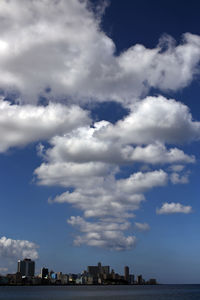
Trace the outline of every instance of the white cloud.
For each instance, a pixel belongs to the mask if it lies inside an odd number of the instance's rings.
[[[133,216],[130,212],[137,210],[144,199],[143,193],[149,189],[158,186],[163,186],[167,184],[167,174],[163,170],[155,171],[144,173],[139,172],[131,175],[130,177],[126,179],[116,180],[113,175],[102,176],[99,180],[87,177],[87,183],[82,184],[78,179],[72,186],[75,189],[71,192],[67,191],[55,197],[52,201],[60,203],[69,203],[76,207],[84,212],[85,217],[90,218],[90,217],[103,218],[107,217],[124,218],[128,218]]]
[[[134,222],[136,223],[134,223],[137,230],[138,229],[140,231],[146,231],[150,230],[150,228],[149,224],[145,223]]]
[[[3,259],[9,258],[10,259],[18,259],[29,258],[33,259],[33,260],[38,258],[38,253],[37,248],[38,250],[39,246],[32,242],[30,242],[26,240],[16,240],[8,238],[4,236],[0,238],[0,257]]]
[[[156,49],[147,49],[142,45],[135,45],[123,53],[119,59],[121,65],[125,73],[128,73],[131,79],[135,77],[145,80],[147,85],[159,88],[162,90],[176,90],[185,87],[191,81],[192,77],[197,71],[197,61],[199,61],[199,49],[200,41],[199,37],[188,33],[184,34],[184,43],[176,47],[174,41],[171,39],[163,37],[162,42]],[[168,48],[165,52],[161,51],[163,42]]]
[[[171,169],[169,174],[161,169],[145,172],[134,172],[126,178],[117,178],[121,166],[135,163],[156,164],[178,164],[195,163],[195,158],[186,154],[178,148],[165,146],[164,142],[182,142],[184,137],[187,142],[193,135],[193,139],[198,138],[199,123],[193,121],[187,107],[181,103],[161,97],[148,97],[142,101],[137,103],[128,116],[114,124],[104,121],[96,122],[93,127],[83,126],[61,136],[55,136],[50,141],[50,147],[46,150],[40,144],[39,151],[45,161],[34,172],[38,183],[42,185],[59,185],[67,188],[67,191],[49,200],[49,202],[68,203],[83,212],[84,219],[94,218],[90,225],[94,227],[100,223],[114,224],[119,220],[125,222],[129,219],[134,217],[134,212],[140,208],[140,204],[145,199],[143,194],[151,188],[167,185],[169,179],[174,183],[186,183],[187,174],[179,174]],[[90,241],[89,232],[85,232],[82,225],[77,225],[82,234],[75,238],[75,243],[107,247],[106,238],[95,231],[92,234],[98,236],[98,241]],[[182,126],[185,131],[183,137],[181,130]],[[173,167],[181,172],[180,167]]]
[[[83,212],[84,218],[93,218],[93,227],[101,222],[115,224],[119,219],[125,222],[134,216],[135,211],[139,209],[145,192],[155,187],[166,186],[169,180],[173,183],[186,183],[188,179],[188,172],[179,174],[175,170],[182,172],[184,164],[196,162],[194,156],[185,154],[182,150],[174,147],[168,148],[164,143],[173,141],[177,143],[199,138],[199,123],[193,121],[187,107],[181,103],[161,97],[148,97],[142,101],[137,103],[128,116],[114,124],[104,121],[96,122],[93,127],[83,126],[61,136],[55,136],[50,141],[50,146],[46,151],[41,144],[39,149],[44,161],[34,172],[38,183],[42,185],[59,185],[67,188],[67,191],[48,201],[50,202],[69,203]],[[145,172],[134,172],[126,178],[117,177],[123,165],[131,165],[135,162],[149,164],[174,164],[172,169],[167,168],[169,174],[162,169]],[[82,234],[75,238],[76,244],[90,244],[108,247],[103,236],[98,232],[98,241],[91,242],[88,233],[84,232],[83,227],[78,224]],[[184,128],[184,135],[181,133]]]
[[[80,246],[81,244],[85,244],[91,246],[108,248],[110,250],[116,250],[118,251],[132,248],[136,244],[136,239],[134,235],[124,236],[123,231],[129,228],[130,224],[127,222],[123,223],[99,222],[98,223],[92,222],[86,222],[83,218],[79,217],[71,217],[68,221],[68,223],[79,228],[83,235],[78,235],[74,241],[75,245]]]
[[[97,232],[101,232],[102,230],[107,231],[125,230],[129,228],[130,227],[130,223],[128,222],[109,223],[103,222],[94,223],[85,221],[84,219],[79,216],[71,216],[69,220],[67,220],[68,223],[74,226],[80,226],[81,232],[89,232],[93,231]]]
[[[170,179],[173,184],[187,184],[189,181],[189,172],[184,173],[180,175],[179,173],[174,172],[170,175]]]
[[[165,36],[154,49],[148,49],[141,45],[134,45],[117,56],[114,43],[100,28],[101,16],[105,7],[100,5],[95,14],[87,0],[64,0],[52,1],[44,0],[20,1],[20,6],[17,0],[1,0],[0,7],[0,88],[6,94],[15,93],[19,98],[20,105],[14,105],[1,99],[0,104],[0,153],[12,147],[20,147],[36,141],[48,140],[51,146],[46,151],[42,144],[37,145],[38,154],[45,160],[34,172],[40,185],[58,185],[71,189],[49,201],[70,203],[83,212],[84,218],[94,218],[90,223],[82,219],[70,219],[69,224],[78,227],[82,234],[74,240],[77,245],[84,244],[121,250],[128,249],[136,243],[134,235],[125,236],[124,231],[128,229],[125,225],[144,200],[144,193],[151,188],[166,185],[169,179],[173,183],[187,183],[188,173],[177,174],[183,170],[176,166],[195,162],[195,157],[187,154],[173,145],[200,139],[200,123],[193,120],[188,107],[180,102],[160,96],[142,99],[152,87],[163,91],[170,90],[175,91],[188,85],[197,73],[200,59],[200,36],[188,33],[184,34],[182,43],[176,46],[172,38]],[[92,128],[87,112],[76,106],[69,106],[73,103],[82,104],[109,100],[119,101],[130,109],[129,115],[115,124],[104,121],[96,122]],[[120,167],[128,165],[133,168],[134,163],[155,164],[173,164],[169,175],[163,169],[146,172],[131,171],[127,178],[119,179]],[[51,102],[46,106],[25,105],[25,103],[37,103],[41,95]],[[136,222],[138,229],[147,225]],[[54,100],[63,104],[53,104]]]
[[[13,105],[9,102],[2,99],[0,99],[0,152],[4,152],[11,147],[16,147],[23,146],[35,141],[42,140],[46,140],[57,134],[61,134],[66,133],[77,127],[81,125],[88,124],[90,121],[88,116],[88,112],[83,110],[77,106],[67,106],[60,104],[55,104],[51,103],[47,106],[19,105]]]
[[[74,241],[75,246],[81,246],[79,245],[85,244],[89,246],[100,247],[106,248],[110,250],[114,250],[118,251],[127,250],[131,249],[135,244],[136,240],[135,236],[129,236],[125,237],[122,232],[118,231],[114,232],[115,231],[105,231],[107,232],[102,231],[101,233],[97,234],[92,232],[86,234],[82,236],[77,236]]]
[[[199,140],[200,136],[200,122],[196,122],[192,120],[192,116],[189,111],[189,108],[185,105],[172,99],[167,99],[161,95],[157,97],[148,97],[132,106],[132,112],[122,120],[119,120],[115,125],[109,124],[104,130],[104,128],[98,132],[99,138],[110,139],[114,141],[120,139],[121,143],[140,144],[149,144],[157,142],[175,144],[187,142],[194,140]],[[171,150],[171,158],[175,154],[176,150]]]
[[[101,140],[95,137],[95,133],[105,126],[110,123],[103,121],[94,124],[94,127],[82,127],[75,130],[64,136],[57,136],[51,139],[50,143],[52,147],[46,151],[46,156],[49,161],[53,161],[60,162],[70,161],[78,163],[95,162],[117,163],[124,159],[122,157],[120,145],[113,145],[108,141]]]
[[[142,193],[149,189],[150,189],[157,186],[163,186],[167,184],[168,176],[163,170],[155,170],[157,171],[147,172],[145,173],[139,172],[132,174],[129,178],[125,179],[121,179],[117,181],[117,185],[119,189],[123,192],[136,193]]]
[[[129,152],[128,156],[130,160],[134,161],[135,162],[139,162],[155,164],[179,163],[192,163],[196,162],[194,156],[190,156],[185,154],[182,150],[175,148],[166,149],[166,147],[161,143],[157,143],[153,144],[150,144],[145,147],[137,146],[135,149],[130,147],[130,149],[125,149],[125,151]]]
[[[82,217],[72,217],[68,222],[72,225],[78,227],[82,234],[77,236],[74,241],[76,245],[86,244],[92,246],[102,247],[119,250],[123,250],[128,249],[135,244],[135,239],[134,235],[125,236],[123,232],[127,230],[129,226],[129,222],[127,220],[134,217],[133,212],[139,209],[141,202],[144,201],[144,197],[143,193],[147,190],[157,186],[162,186],[167,184],[167,174],[161,170],[159,171],[154,171],[142,174],[141,172],[133,174],[127,179],[116,180],[113,174],[105,176],[98,180],[94,180],[87,177],[87,181],[86,185],[79,182],[80,181],[74,182],[73,191],[67,191],[50,200],[51,202],[64,203],[69,203],[78,209],[83,211],[84,217],[88,219],[93,218],[91,222],[86,222]]]
[[[170,203],[164,203],[161,208],[156,210],[157,214],[170,214],[181,213],[188,214],[192,212],[192,207],[190,206],[185,206],[179,203],[175,203],[174,202]]]
[[[180,172],[184,170],[185,166],[183,165],[173,165],[169,167],[169,170],[175,172]]]
[[[113,134],[117,134],[118,125],[112,125],[108,122],[104,121],[100,121],[95,123],[93,127],[81,127],[63,136],[56,136],[50,140],[51,147],[45,152],[46,159],[52,162],[64,162],[69,161],[78,163],[95,162],[102,162],[112,164],[132,164],[136,162],[140,162],[153,164],[180,163],[195,163],[195,157],[187,155],[181,150],[176,148],[168,148],[160,142],[156,142],[145,146],[133,146],[126,141],[123,141],[123,137],[116,138],[111,136],[110,138],[104,137],[112,126]],[[145,120],[141,120],[141,126],[145,126]],[[128,125],[125,130],[129,133]],[[155,130],[159,130],[158,129],[155,124]]]
[[[155,87],[164,90],[177,90],[188,85],[197,71],[197,67],[200,59],[200,37],[189,33],[184,34],[182,44],[177,46],[168,38],[164,38],[167,50],[163,51],[162,43],[153,49],[148,49],[141,45],[134,45],[119,55],[115,56],[115,46],[113,41],[101,30],[99,25],[101,18],[92,12],[88,1],[70,0],[66,1],[62,0],[58,1],[38,0],[31,1],[21,0],[19,5],[17,0],[6,1],[2,0],[0,4],[0,87],[7,91],[14,90],[19,90],[22,95],[23,101],[37,101],[37,95],[42,94],[51,99],[56,99],[66,97],[70,100],[82,102],[92,98],[98,100],[112,99],[129,105],[135,99],[148,92],[150,87]],[[50,94],[45,92],[48,86],[51,90]]]
[[[93,162],[83,163],[59,162],[57,163],[44,163],[35,170],[34,173],[39,181],[39,184],[44,185],[58,185],[66,187],[75,186],[91,187],[92,186],[99,181],[102,182],[102,178],[107,175],[111,168],[112,169],[109,165],[102,163],[97,163]]]
[[[61,203],[69,203],[79,209],[83,211],[86,218],[120,218],[128,218],[133,217],[132,211],[139,209],[140,203],[145,200],[143,194],[135,194],[123,193],[116,188],[116,184],[114,181],[110,183],[108,179],[107,182],[95,186],[89,190],[85,190],[84,188],[78,188],[74,191],[70,193],[68,191],[57,196],[51,201]],[[108,182],[113,185],[110,187],[108,186]]]

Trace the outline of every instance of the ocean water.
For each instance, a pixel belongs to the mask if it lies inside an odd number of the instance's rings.
[[[200,285],[159,285],[155,286],[64,286],[33,286],[35,287],[27,286],[16,287],[6,286],[0,286],[0,300],[29,300],[67,300],[74,299],[72,300],[85,299],[94,300],[98,299],[125,300],[190,300],[200,300]]]

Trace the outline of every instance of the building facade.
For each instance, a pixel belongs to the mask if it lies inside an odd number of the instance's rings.
[[[128,283],[129,281],[129,268],[130,267],[126,266],[124,268],[124,278]]]
[[[48,278],[48,268],[44,268],[44,266],[41,270],[40,277],[43,278]]]
[[[18,264],[17,271],[18,272],[22,275],[20,276],[33,277],[35,273],[35,262],[30,259],[26,259],[22,260],[18,260]]]

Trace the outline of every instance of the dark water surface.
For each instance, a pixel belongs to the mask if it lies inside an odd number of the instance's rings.
[[[75,300],[82,299],[100,299],[131,300],[129,299],[138,300],[200,300],[200,285],[160,285],[156,286],[64,286],[36,286],[32,287],[30,286],[14,287],[8,286],[0,287],[0,300],[10,300],[14,299],[21,300],[60,300],[71,299]]]

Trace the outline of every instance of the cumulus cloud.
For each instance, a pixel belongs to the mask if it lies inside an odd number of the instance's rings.
[[[139,209],[140,203],[144,200],[144,196],[141,194],[122,193],[117,187],[116,183],[107,179],[105,183],[102,182],[101,185],[92,188],[88,191],[83,188],[77,188],[71,193],[68,191],[59,195],[55,197],[52,201],[60,203],[69,203],[76,207],[84,212],[84,216],[87,218],[93,217],[94,218],[103,218],[107,217],[112,218],[129,218],[135,216],[130,212]],[[110,188],[108,185],[109,183],[113,185]]]
[[[185,166],[183,165],[173,165],[169,167],[169,170],[175,172],[180,172],[184,170]]]
[[[115,219],[115,222],[108,222],[104,221],[96,222],[88,222],[79,216],[77,217],[72,216],[67,222],[73,226],[76,226],[84,235],[79,235],[74,239],[74,244],[79,246],[82,244],[86,244],[90,246],[95,246],[107,248],[110,250],[114,250],[121,251],[119,250],[129,249],[135,245],[136,239],[134,235],[125,236],[122,232],[130,227],[130,222],[117,222]]]
[[[109,124],[106,128],[98,133],[101,138],[116,140],[119,139],[125,143],[140,144],[149,144],[157,142],[175,144],[187,142],[194,140],[199,140],[200,136],[200,122],[196,122],[192,120],[192,116],[188,107],[180,102],[171,99],[167,99],[161,95],[157,97],[148,97],[134,105],[130,114],[122,120],[120,120],[115,124]]]
[[[111,137],[110,139],[102,137],[102,135],[107,134],[107,127],[112,126],[114,132],[118,129],[106,121],[95,122],[93,127],[81,127],[63,136],[55,136],[49,141],[52,147],[47,150],[45,154],[47,159],[52,162],[62,162],[69,161],[78,163],[95,162],[102,162],[112,164],[132,164],[138,162],[154,164],[191,163],[195,163],[195,157],[187,155],[181,150],[177,148],[168,148],[160,142],[155,142],[145,146],[137,146],[135,147],[131,144],[118,138],[117,140]],[[145,126],[145,119],[142,125]],[[126,127],[127,131],[130,129]]]
[[[174,172],[170,175],[170,179],[173,184],[187,184],[189,181],[189,172],[186,172],[182,174],[176,173],[178,172]]]
[[[145,192],[147,190],[157,186],[163,186],[167,184],[167,182],[168,178],[167,173],[162,170],[155,170],[157,171],[142,173],[144,172],[139,172],[132,174],[129,178],[125,179],[121,179],[117,181],[117,184],[119,188],[122,192],[137,193]]]
[[[36,141],[43,140],[47,140],[53,136],[57,134],[61,134],[66,133],[77,127],[81,125],[88,124],[90,121],[88,116],[88,112],[83,110],[77,106],[67,106],[60,104],[55,104],[51,103],[46,106],[22,105],[14,105],[7,101],[4,101],[1,97],[0,102],[0,152],[4,152],[11,147],[16,147],[23,146]]]
[[[135,237],[133,234],[127,236],[123,233],[128,229],[130,224],[127,220],[134,217],[134,212],[139,209],[141,202],[145,200],[143,193],[149,189],[158,186],[163,186],[167,184],[167,175],[163,170],[144,173],[138,172],[125,179],[116,180],[114,174],[103,176],[97,180],[89,177],[86,184],[82,184],[82,182],[74,182],[73,191],[67,191],[50,200],[50,202],[65,203],[69,203],[83,212],[84,217],[88,219],[93,218],[91,223],[80,217],[73,217],[67,222],[76,227],[81,231],[82,235],[77,236],[74,241],[76,245],[86,244],[92,246],[103,247],[118,250],[123,250],[128,249],[135,244]]]
[[[174,214],[179,213],[188,214],[192,212],[192,207],[190,206],[185,206],[179,203],[175,203],[174,202],[170,203],[164,203],[161,208],[156,210],[157,214]]]
[[[25,240],[16,240],[8,238],[4,236],[0,238],[0,256],[3,260],[4,258],[15,259],[21,259],[26,258],[37,259],[38,257],[38,250],[39,246],[32,242]]]
[[[64,0],[52,1],[44,0],[20,1],[20,6],[17,0],[1,0],[0,8],[0,89],[4,97],[12,94],[19,104],[13,104],[0,98],[0,153],[12,147],[20,147],[32,142],[45,140],[49,142],[48,150],[40,143],[36,149],[43,162],[34,172],[38,184],[49,186],[56,185],[67,188],[65,192],[48,201],[60,203],[69,203],[83,212],[83,217],[71,217],[67,222],[80,230],[81,234],[75,238],[75,245],[85,244],[119,250],[128,249],[135,244],[135,235],[125,233],[131,228],[128,220],[134,217],[134,213],[145,199],[144,193],[152,188],[164,186],[170,181],[174,184],[188,182],[188,173],[183,173],[184,164],[195,163],[195,157],[185,153],[176,145],[200,139],[200,123],[193,120],[188,107],[180,102],[160,96],[156,97],[146,97],[151,87],[163,91],[175,91],[188,85],[197,73],[200,60],[200,36],[186,33],[178,46],[171,37],[163,36],[155,48],[149,49],[137,43],[117,56],[114,42],[100,29],[101,17],[105,8],[105,3],[94,10],[88,0]],[[106,121],[92,123],[87,112],[74,104],[84,105],[93,102],[110,100],[119,102],[129,108],[129,114],[114,124]],[[3,253],[15,253],[24,257],[22,243],[27,250],[30,242],[2,238],[2,245],[11,245]],[[138,172],[133,168],[137,163],[150,164],[152,168],[159,165],[157,170],[153,169],[147,172]],[[127,176],[119,176],[123,166],[129,166],[131,170]],[[149,224],[136,222],[134,227],[143,231]],[[49,104],[46,106],[36,105],[42,97]],[[165,164],[172,164],[171,169],[164,170]]]
[[[131,248],[135,245],[136,241],[136,240],[135,236],[129,236],[125,237],[122,232],[118,231],[103,231],[99,233],[91,232],[81,236],[77,236],[74,241],[75,246],[81,246],[79,245],[85,244],[89,246],[101,247],[106,248],[110,250],[116,250],[118,251],[127,250]]]
[[[125,218],[133,216],[130,212],[138,209],[142,201],[144,201],[144,197],[143,193],[149,189],[158,186],[163,186],[167,184],[168,175],[163,170],[144,173],[140,172],[136,173],[125,179],[116,180],[112,174],[100,177],[99,180],[87,177],[87,181],[86,185],[78,181],[74,182],[72,186],[74,190],[71,192],[67,191],[55,197],[52,201],[62,203],[70,203],[84,212],[85,217],[119,217],[123,217]]]
[[[126,154],[128,154],[129,159],[135,162],[140,162],[153,164],[182,163],[194,163],[195,161],[195,157],[191,155],[192,156],[190,156],[186,154],[181,150],[176,148],[172,148],[168,149],[161,143],[153,143],[155,144],[150,144],[145,147],[138,146],[133,149],[129,148],[125,149],[125,151],[130,152]]]
[[[84,163],[75,163],[69,162],[61,163],[44,163],[34,171],[34,173],[39,181],[39,184],[44,185],[58,185],[66,187],[75,186],[87,186],[92,185],[99,180],[102,181],[102,177],[107,175],[110,169],[109,165],[102,163],[96,163],[92,162]]]
[[[196,63],[199,59],[199,51],[198,49],[200,40],[198,36],[193,35],[186,33],[183,39],[183,44],[175,47],[175,41],[171,38],[164,36],[162,37],[162,41],[157,48],[153,49],[147,49],[141,45],[136,45],[132,47],[123,53],[119,59],[121,64],[124,68],[129,74],[129,76],[141,76],[141,78],[146,79],[148,85],[159,88],[162,90],[175,90],[186,86],[191,79],[193,74],[197,72],[197,65]],[[164,53],[161,48],[164,43],[167,49]],[[192,57],[192,51],[195,54]],[[191,47],[192,43],[194,45]]]
[[[139,230],[140,231],[146,231],[150,230],[150,228],[149,224],[145,223],[143,223],[135,222],[134,225],[135,223],[135,228]]]
[[[122,222],[116,223],[105,223],[107,222],[101,223],[103,222],[95,223],[85,221],[82,217],[78,216],[71,216],[69,220],[67,220],[67,222],[74,226],[80,226],[81,231],[84,232],[89,232],[93,231],[98,232],[104,230],[108,231],[119,230],[125,230],[129,228],[130,227],[130,223],[128,222],[120,223]]]
[[[77,0],[59,1],[38,0],[30,1],[22,0],[19,7],[17,0],[8,1],[4,0],[0,2],[0,81],[0,87],[6,91],[13,90],[21,92],[23,101],[37,101],[37,97],[41,94],[50,99],[56,99],[66,97],[70,100],[81,102],[88,101],[88,97],[100,101],[107,99],[118,101],[128,105],[145,93],[152,87],[162,90],[176,90],[187,86],[197,72],[197,68],[200,58],[200,36],[188,33],[184,34],[182,43],[176,46],[172,39],[163,37],[162,41],[155,48],[150,49],[138,44],[131,47],[117,56],[115,52],[115,44],[100,28],[101,16],[96,14],[103,10],[99,7],[95,14],[91,8],[90,2],[86,0],[81,1]]]
[[[49,199],[49,202],[68,203],[83,212],[83,217],[87,219],[94,218],[91,223],[82,220],[79,224],[70,222],[68,223],[79,228],[82,234],[75,238],[75,245],[83,244],[107,247],[106,238],[95,231],[93,232],[98,238],[98,242],[91,241],[85,229],[86,224],[93,224],[89,228],[95,227],[102,228],[102,224],[118,224],[119,220],[125,222],[134,217],[135,211],[139,209],[141,204],[145,200],[144,193],[152,188],[166,186],[170,180],[173,184],[184,183],[188,180],[188,173],[183,171],[185,163],[195,163],[195,157],[187,154],[175,147],[170,148],[164,143],[171,142],[178,143],[190,140],[192,135],[194,140],[198,138],[199,123],[193,121],[188,108],[179,102],[160,97],[149,97],[137,103],[128,116],[114,124],[107,121],[96,122],[91,126],[83,126],[63,135],[53,137],[49,142],[50,146],[46,151],[41,144],[40,151],[44,161],[34,172],[39,185],[59,185],[67,188],[66,192]],[[153,165],[173,164],[171,168],[145,171],[136,172],[132,171],[126,178],[120,178],[119,174],[122,166],[132,165],[136,163],[143,163]],[[145,230],[149,226],[136,221],[135,229]],[[126,237],[123,230],[117,229],[122,235],[122,240]],[[182,136],[181,127],[185,128],[185,135]],[[182,127],[177,126],[180,122]]]

